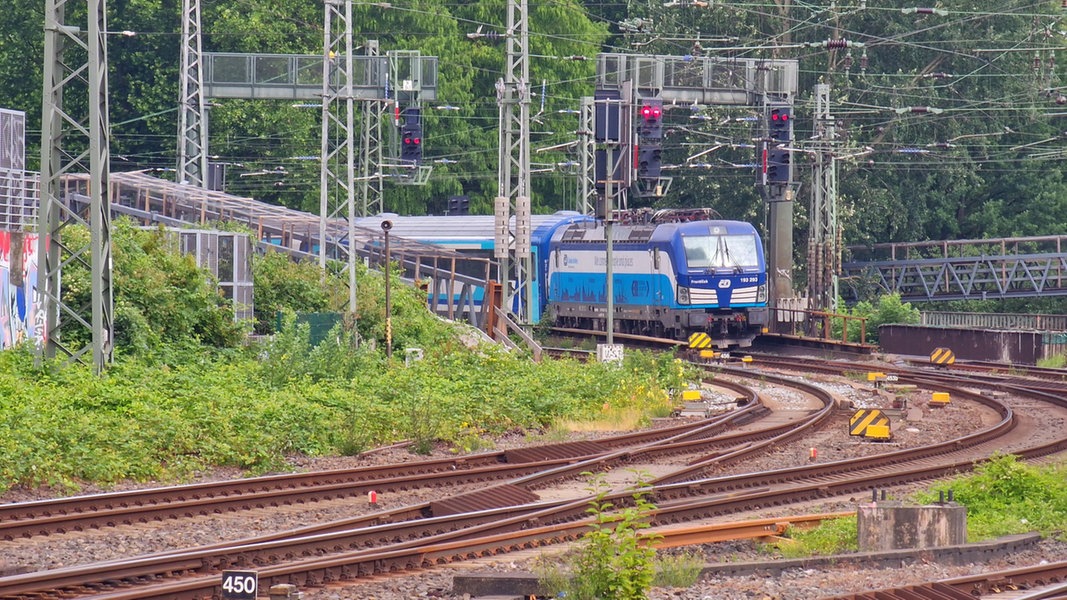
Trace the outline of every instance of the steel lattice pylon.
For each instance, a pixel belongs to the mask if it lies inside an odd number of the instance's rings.
[[[199,0],[182,0],[182,23],[181,68],[179,74],[181,80],[178,139],[178,155],[176,181],[198,187],[206,187],[208,146],[206,112],[203,90],[204,84],[202,63],[201,12]]]
[[[583,214],[590,215],[594,213],[596,202],[595,171],[594,166],[596,145],[594,133],[594,99],[590,97],[581,97],[578,136],[579,171],[578,180],[578,199],[576,210]]]
[[[358,216],[363,217],[371,216],[383,212],[383,177],[381,172],[382,158],[382,119],[386,104],[385,100],[363,100],[361,107],[362,125],[361,149],[359,155],[359,197]],[[376,40],[368,40],[365,44],[366,56],[379,56],[379,45]]]
[[[348,222],[347,240],[355,239],[355,221],[356,215],[354,198],[355,168],[353,75],[352,0],[325,0],[323,82],[321,168],[320,173],[320,232],[318,253],[321,267],[326,269],[328,247],[337,248],[346,253],[349,284],[349,308],[354,318],[357,309],[355,254],[347,244],[327,244],[328,222],[335,218],[346,218]]]
[[[519,298],[517,315],[521,323],[532,322],[533,291],[530,239],[531,202],[529,126],[530,118],[530,87],[528,0],[508,0],[507,49],[505,76],[497,82],[500,130],[499,138],[498,195],[495,204],[495,221],[496,231],[495,256],[501,260],[500,276],[504,283],[504,307],[507,311],[512,307],[514,298]],[[511,244],[510,214],[515,214],[514,237],[514,276],[509,265],[509,248]],[[506,284],[513,280],[515,288]]]
[[[837,144],[834,120],[830,113],[830,85],[817,83],[815,90],[814,138],[815,142],[814,155],[812,197],[809,233],[807,292],[813,310],[836,312],[838,293],[838,276],[840,265],[840,256],[838,236],[836,164],[834,154]]]
[[[62,352],[73,361],[82,361],[91,349],[94,368],[98,374],[113,360],[113,292],[112,288],[109,183],[109,169],[106,33],[106,0],[87,0],[87,29],[67,25],[65,19],[68,2],[64,0],[45,0],[45,45],[42,114],[41,202],[38,223],[38,292],[46,323],[40,347],[42,357],[51,358]],[[76,262],[88,266],[91,273],[91,300],[89,306],[68,304],[63,298],[61,286],[61,269]],[[65,109],[64,96],[68,88],[86,88],[88,114],[82,119]],[[90,230],[90,240],[87,246],[76,247],[63,243],[62,234],[71,224],[83,224]],[[66,175],[86,171],[90,174],[89,188],[84,195],[66,194],[63,180]],[[88,328],[89,336],[78,336],[71,330],[76,327]],[[62,338],[61,330],[71,333],[69,343]],[[80,344],[87,338],[92,340],[79,348],[70,344]],[[87,215],[81,213],[87,202]]]

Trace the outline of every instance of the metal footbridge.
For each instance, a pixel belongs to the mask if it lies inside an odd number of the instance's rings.
[[[317,261],[320,247],[325,248],[327,256],[344,262],[349,247],[370,268],[383,270],[386,263],[385,231],[379,228],[354,227],[354,237],[349,239],[350,228],[345,218],[329,219],[323,238],[318,215],[193,186],[177,184],[137,171],[110,174],[110,204],[112,214],[128,216],[141,223],[178,227],[196,226],[204,229],[213,228],[219,223],[239,223],[247,227],[255,237],[257,252],[280,251],[297,260]],[[431,303],[436,313],[447,318],[465,320],[477,327],[485,329],[490,310],[483,310],[483,295],[497,275],[496,264],[489,259],[464,255],[451,250],[391,236],[387,254],[393,268],[400,270],[402,279],[424,288],[435,302]],[[88,176],[70,175],[65,182],[67,197],[76,202],[84,196],[89,180]]]
[[[842,295],[849,301],[878,294],[898,293],[904,302],[960,300],[997,300],[1026,297],[1067,295],[1067,235],[1030,237],[878,244],[867,247],[849,247],[850,258],[843,262],[840,279]]]

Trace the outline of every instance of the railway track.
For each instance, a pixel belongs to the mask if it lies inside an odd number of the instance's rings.
[[[216,594],[219,570],[260,565],[276,565],[259,569],[261,581],[312,586],[367,575],[400,571],[574,539],[585,529],[586,499],[548,503],[521,503],[525,493],[547,482],[597,468],[596,459],[549,467],[548,473],[532,474],[469,496],[449,499],[438,507],[446,516],[391,522],[385,517],[375,524],[351,522],[333,531],[299,532],[295,538],[284,536],[123,561],[0,579],[0,598],[38,597],[49,593],[80,596],[92,589],[91,598],[197,598]],[[932,478],[966,470],[1004,445],[1013,433],[1019,437],[1019,422],[1011,408],[1001,402],[960,388],[952,393],[993,407],[1002,418],[988,429],[929,448],[889,453],[880,456],[738,476],[700,479],[705,470],[758,449],[759,441],[728,444],[722,450],[655,480],[651,493],[659,508],[653,518],[656,524],[676,523],[746,510],[754,505],[773,506]],[[671,444],[693,444],[696,433],[682,432],[678,439],[639,450],[621,450],[613,457],[622,463]],[[1064,450],[1064,439],[1030,447],[1020,452],[1035,455]],[[157,582],[124,591],[100,592],[101,586],[132,585],[148,580]],[[483,508],[487,497],[496,495],[517,506]],[[629,491],[611,497],[618,507],[627,504]],[[758,374],[763,379],[776,377],[767,373]],[[779,439],[772,434],[763,441]],[[383,539],[392,543],[382,548]]]
[[[520,450],[524,457],[542,470],[504,484],[437,501],[279,534],[228,544],[213,545],[190,552],[169,553],[135,561],[114,561],[106,565],[93,565],[28,574],[0,579],[0,597],[25,597],[46,592],[53,583],[67,594],[112,582],[126,582],[200,570],[218,571],[229,565],[265,564],[278,560],[278,556],[296,557],[381,546],[399,540],[423,540],[436,535],[464,535],[478,532],[489,524],[498,526],[532,513],[533,522],[547,522],[547,516],[539,514],[547,509],[556,521],[565,522],[584,518],[587,500],[543,506],[531,502],[536,498],[530,490],[562,479],[579,477],[585,471],[606,469],[611,464],[675,454],[695,454],[701,464],[708,462],[708,451],[725,463],[759,451],[768,441],[801,435],[811,423],[826,419],[833,405],[832,398],[816,387],[793,383],[813,394],[822,394],[823,408],[805,422],[779,424],[751,432],[717,436],[729,422],[749,420],[764,411],[755,394],[741,385],[717,382],[747,396],[745,406],[698,426],[673,428],[669,437],[662,431],[654,433],[655,442],[646,442],[644,435],[622,436],[628,445],[613,437],[611,443],[623,449],[597,455],[586,450],[577,458],[547,459],[560,451],[558,446]],[[230,555],[226,554],[234,545],[245,549]],[[635,440],[646,443],[644,447],[632,445]],[[376,556],[371,562],[382,562]]]
[[[903,587],[836,596],[825,600],[973,600],[981,598],[1004,600],[1051,600],[1067,598],[1067,561],[987,573]]]
[[[581,442],[573,442],[463,456],[449,459],[412,462],[352,469],[291,474],[0,505],[0,539],[12,540],[26,537],[264,508],[366,495],[370,492],[407,491],[422,488],[452,488],[463,485],[503,481],[565,467],[581,459],[605,456],[605,465],[613,454],[670,439],[673,443],[663,446],[660,453],[712,452],[723,447],[752,443],[783,428],[733,437],[718,437],[739,424],[756,420],[768,413],[754,392],[738,384],[721,381],[718,385],[746,398],[739,410],[699,422]]]

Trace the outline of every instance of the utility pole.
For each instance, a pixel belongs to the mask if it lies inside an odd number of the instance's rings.
[[[529,121],[530,123],[530,82],[528,0],[508,0],[507,49],[505,76],[497,82],[497,96],[500,122],[498,168],[498,195],[495,201],[495,257],[500,260],[500,272],[504,293],[504,309],[509,311],[515,298],[519,298],[517,315],[521,323],[532,323],[533,295],[533,269],[530,244],[531,208]],[[510,215],[515,214],[514,243],[514,291],[510,285],[512,271],[509,264],[509,247],[511,243]]]
[[[44,87],[42,97],[41,204],[38,216],[38,286],[45,325],[40,354],[41,358],[52,358],[62,352],[72,361],[83,361],[84,354],[91,350],[94,371],[99,374],[112,362],[114,337],[109,184],[109,133],[106,40],[106,0],[87,0],[87,31],[65,23],[67,0],[45,0]],[[71,262],[88,263],[91,275],[91,299],[89,307],[68,305],[61,299],[61,266]],[[64,194],[64,176],[88,171],[88,218],[77,210],[86,197],[74,198],[72,194]],[[82,91],[81,83],[87,86],[88,117],[78,117],[67,110],[63,99],[68,85]],[[68,346],[61,337],[60,328],[67,325],[89,327],[91,343],[80,348]],[[88,246],[74,247],[63,244],[62,232],[72,224],[86,225],[91,232]],[[70,102],[75,108],[82,103]]]

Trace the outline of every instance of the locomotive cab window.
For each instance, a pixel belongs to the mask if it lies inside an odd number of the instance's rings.
[[[683,242],[687,264],[689,269],[714,268],[733,268],[758,267],[757,237],[750,235],[712,235],[710,236],[687,236],[683,238]]]

